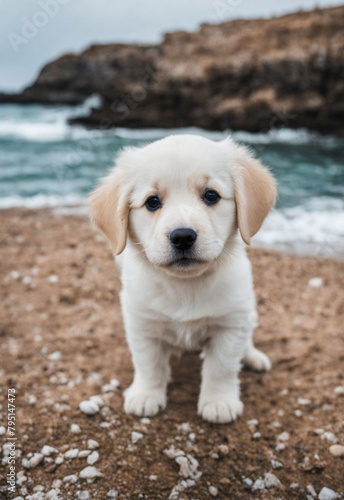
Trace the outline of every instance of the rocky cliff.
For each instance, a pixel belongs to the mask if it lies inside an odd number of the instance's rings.
[[[94,93],[101,95],[103,105],[98,109],[93,109],[88,116],[73,120],[91,127],[106,128],[117,126],[128,127],[166,127],[197,126],[209,129],[241,129],[256,132],[282,126],[294,128],[304,127],[326,133],[344,134],[344,6],[290,14],[279,18],[250,20],[237,20],[217,25],[203,24],[196,33],[179,32],[167,34],[160,45],[94,45],[80,54],[68,54],[45,66],[34,84],[18,96],[0,96],[0,100],[5,101],[78,104]]]

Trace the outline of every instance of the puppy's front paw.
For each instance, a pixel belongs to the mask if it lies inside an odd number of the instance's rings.
[[[262,352],[254,347],[247,349],[244,357],[243,362],[245,366],[253,370],[261,372],[264,371],[269,371],[271,368],[271,362],[267,355]]]
[[[125,398],[124,407],[126,413],[135,415],[139,417],[150,417],[155,416],[158,412],[166,407],[166,395],[164,391],[154,390],[148,391],[132,384],[125,392],[124,395]]]
[[[236,397],[224,396],[222,395],[217,398],[216,395],[212,397],[205,399],[200,399],[198,406],[198,414],[205,420],[209,422],[222,424],[230,422],[234,420],[243,413],[244,406],[240,399]]]

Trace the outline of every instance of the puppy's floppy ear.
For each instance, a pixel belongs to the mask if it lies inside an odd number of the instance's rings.
[[[102,180],[100,185],[89,197],[90,216],[95,224],[105,235],[109,241],[115,255],[119,255],[124,249],[126,245],[128,226],[130,195],[129,189],[125,181],[125,176],[121,170],[116,171]]]
[[[234,180],[234,187],[237,215],[237,222],[242,238],[246,244],[250,245],[251,239],[259,230],[265,218],[274,204],[277,194],[276,183],[273,177],[269,171],[243,147],[237,147],[235,158],[237,167],[235,171]]]

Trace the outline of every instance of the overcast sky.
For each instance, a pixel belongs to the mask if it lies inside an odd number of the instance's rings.
[[[33,81],[42,65],[67,52],[79,52],[92,43],[117,42],[160,42],[163,32],[178,30],[195,30],[199,24],[204,22],[217,23],[229,19],[237,18],[268,17],[293,11],[300,8],[309,9],[316,7],[341,5],[344,0],[286,0],[282,3],[275,0],[260,1],[256,0],[3,0],[0,22],[0,90],[18,90]]]

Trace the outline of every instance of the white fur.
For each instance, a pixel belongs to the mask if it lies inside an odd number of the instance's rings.
[[[196,136],[173,136],[139,149],[130,150],[123,152],[112,175],[121,172],[122,182],[120,189],[127,190],[130,206],[128,218],[129,231],[124,252],[116,258],[121,270],[122,285],[121,302],[125,328],[135,370],[133,384],[125,391],[125,411],[139,416],[153,416],[166,406],[166,391],[170,375],[169,358],[174,350],[202,349],[204,355],[201,390],[198,405],[198,412],[206,421],[224,423],[233,420],[243,412],[243,405],[240,398],[239,372],[242,362],[257,370],[270,370],[270,359],[254,347],[252,337],[257,322],[256,303],[253,288],[251,268],[237,225],[235,183],[239,168],[237,162],[240,155],[251,158],[247,152],[229,140],[218,143]],[[201,261],[184,268],[171,264],[173,256],[168,235],[176,227],[191,227],[198,235],[195,245],[195,255]],[[200,197],[205,188],[215,189],[221,193],[220,203],[208,207]],[[145,206],[146,198],[157,194],[163,199],[163,207],[156,212],[149,212]]]

